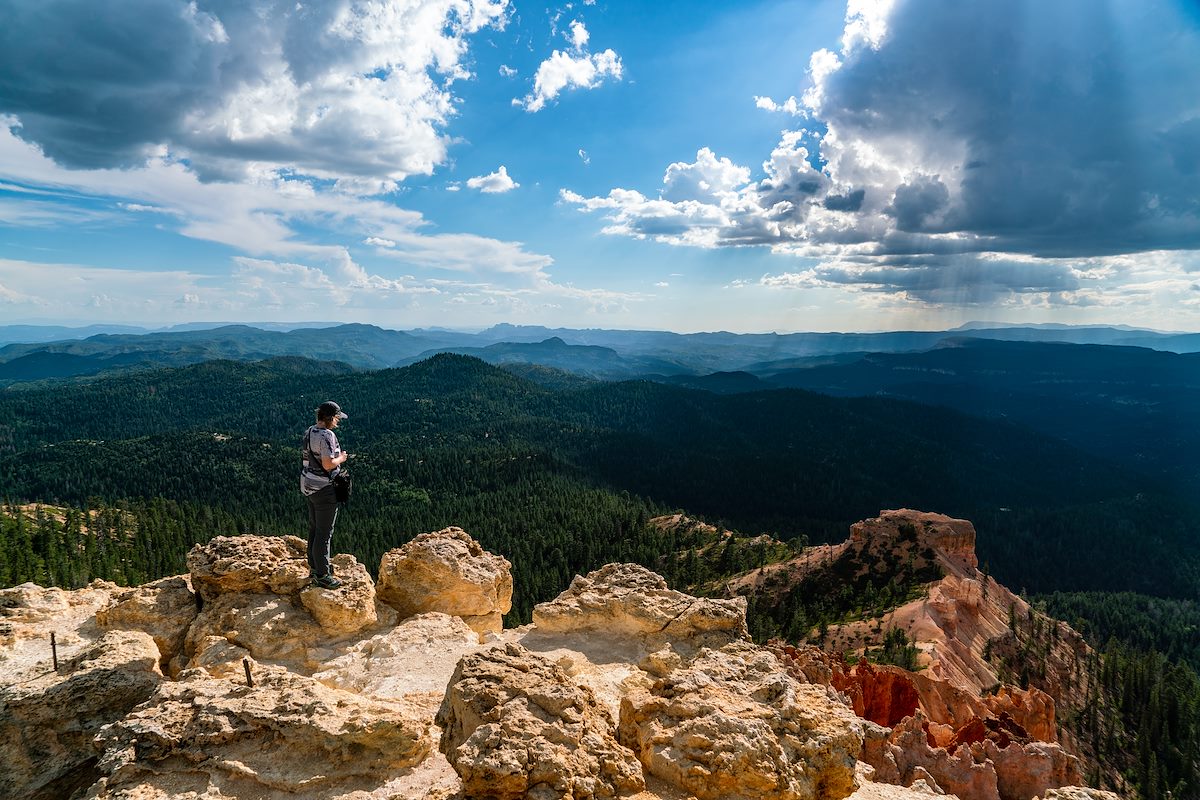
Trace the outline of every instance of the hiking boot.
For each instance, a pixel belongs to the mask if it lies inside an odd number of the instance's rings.
[[[321,576],[313,579],[312,584],[314,586],[325,589],[336,589],[343,586],[343,582],[339,580],[331,574],[329,575]]]

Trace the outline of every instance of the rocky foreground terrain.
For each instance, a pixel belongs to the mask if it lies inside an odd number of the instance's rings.
[[[502,629],[513,591],[508,561],[484,550],[459,528],[422,535],[382,557],[378,583],[348,554],[334,558],[342,589],[324,590],[309,586],[304,542],[294,537],[218,537],[191,550],[187,574],[128,589],[99,581],[77,592],[26,585],[0,591],[0,796],[8,798],[89,798],[93,800],[366,798],[633,798],[637,800],[825,800],[951,796],[964,800],[1097,799],[1117,796],[1080,787],[1079,760],[1055,739],[1054,700],[1043,692],[1007,686],[981,696],[978,686],[992,680],[966,645],[943,633],[958,603],[983,602],[983,587],[959,586],[952,597],[927,597],[927,614],[939,614],[941,644],[923,644],[930,667],[920,672],[845,662],[815,647],[755,646],[746,635],[745,598],[703,599],[671,590],[660,576],[635,564],[610,564],[576,580],[555,600],[536,606],[532,625]],[[963,521],[912,512],[887,512],[858,533],[904,522],[920,525],[940,555],[960,566],[948,579],[971,581],[974,530]],[[973,622],[954,628],[970,638],[986,634]],[[58,669],[51,662],[50,633],[57,643]]]

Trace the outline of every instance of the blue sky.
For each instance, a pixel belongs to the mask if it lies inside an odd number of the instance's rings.
[[[1200,19],[1190,0],[957,0],[859,0],[744,3],[586,1],[552,5],[488,0],[289,2],[138,0],[102,8],[86,0],[12,4],[0,29],[0,320],[13,321],[168,323],[221,320],[367,322],[398,328],[434,325],[481,327],[501,322],[592,327],[759,331],[939,328],[979,319],[1019,322],[1122,323],[1176,330],[1200,330]]]

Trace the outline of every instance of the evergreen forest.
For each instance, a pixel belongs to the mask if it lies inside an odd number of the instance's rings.
[[[552,598],[577,575],[612,561],[633,561],[659,571],[675,586],[694,588],[792,554],[804,546],[842,541],[851,523],[887,508],[915,507],[973,520],[979,533],[978,556],[995,578],[1075,626],[1104,654],[1094,667],[1097,701],[1068,720],[1145,798],[1200,797],[1197,760],[1200,557],[1195,548],[1195,500],[1130,463],[1106,460],[1025,425],[890,398],[835,398],[793,388],[726,394],[648,381],[579,382],[531,369],[507,371],[467,356],[444,354],[402,368],[363,372],[344,364],[286,357],[256,362],[223,361],[0,389],[0,587],[26,582],[77,588],[98,577],[130,585],[183,571],[187,549],[214,536],[245,533],[305,535],[305,507],[297,487],[300,437],[321,400],[336,399],[351,417],[337,430],[355,480],[355,497],[340,513],[333,547],[353,554],[374,573],[382,554],[423,532],[457,525],[512,562],[515,588],[508,625],[529,621],[534,604]],[[798,639],[846,617],[875,615],[912,597],[934,574],[917,559],[864,583],[835,563],[806,586],[767,602],[752,597],[749,619],[755,638]],[[678,512],[738,532],[716,547],[693,530],[651,521]],[[892,633],[874,659],[905,664],[913,657],[909,643]]]

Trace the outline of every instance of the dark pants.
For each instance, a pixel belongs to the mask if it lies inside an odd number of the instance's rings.
[[[309,515],[309,530],[307,554],[311,573],[316,577],[322,577],[331,574],[331,541],[337,517],[338,507],[333,486],[331,485],[307,496]]]

